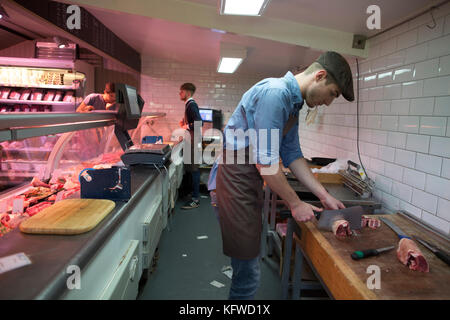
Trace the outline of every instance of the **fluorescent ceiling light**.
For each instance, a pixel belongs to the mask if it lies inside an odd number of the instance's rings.
[[[217,72],[222,73],[234,73],[239,66],[246,57],[247,55],[247,50],[245,47],[235,44],[230,43],[226,43],[220,42],[220,58],[218,66]]]
[[[263,12],[269,1],[270,0],[221,0],[220,14],[225,15],[240,15],[257,16],[261,16]]]
[[[219,63],[218,70],[216,70],[220,73],[234,73],[243,60],[242,58],[236,58],[222,57]]]

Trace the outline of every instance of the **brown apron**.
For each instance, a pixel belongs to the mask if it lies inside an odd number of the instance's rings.
[[[238,151],[234,152],[234,161],[232,164],[226,163],[226,152],[232,151],[223,149],[223,158],[224,164],[219,164],[216,182],[217,201],[219,210],[219,220],[222,234],[223,252],[227,256],[240,259],[252,259],[258,256],[260,251],[262,226],[263,188],[263,180],[255,165],[249,163],[249,157],[251,150],[247,147],[245,150],[245,164],[236,164],[237,155]],[[296,122],[298,122],[298,117],[291,116],[285,126],[283,133],[284,137]]]

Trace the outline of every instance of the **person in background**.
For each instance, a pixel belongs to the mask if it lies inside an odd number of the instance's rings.
[[[259,286],[260,278],[260,252],[262,225],[263,181],[283,199],[297,222],[309,221],[314,218],[313,210],[322,211],[323,209],[311,205],[301,200],[289,184],[279,165],[280,158],[285,167],[290,169],[297,179],[319,198],[325,209],[341,209],[345,208],[342,202],[331,196],[318,180],[313,175],[302,153],[300,146],[298,124],[298,114],[305,101],[309,108],[321,105],[329,106],[341,93],[347,101],[354,101],[352,73],[347,61],[337,52],[325,52],[303,72],[295,75],[288,71],[283,77],[263,79],[248,90],[242,97],[224,130],[223,159],[223,164],[219,164],[216,179],[216,188],[223,247],[223,253],[231,258],[231,264],[233,271],[232,281],[229,293],[229,299],[253,299]],[[267,144],[273,139],[268,137],[265,144],[250,144],[250,139],[245,139],[245,134],[240,138],[233,133],[237,130],[247,131],[251,129],[256,131],[255,135],[265,131],[278,137],[277,144]],[[245,150],[246,160],[244,164],[236,163],[238,150]]]
[[[115,108],[115,103],[116,99],[115,94],[115,84],[111,82],[107,82],[105,86],[104,92],[103,94],[93,93],[86,96],[82,103],[78,107],[75,112],[90,112],[94,110],[109,110],[113,111]]]
[[[197,89],[193,83],[185,83],[181,85],[179,95],[181,100],[185,102],[185,113],[184,117],[180,122],[180,126],[188,131],[190,135],[190,141],[184,142],[190,144],[191,156],[190,163],[184,165],[187,171],[191,172],[192,178],[192,199],[184,204],[181,208],[185,210],[199,207],[200,201],[199,189],[200,187],[200,173],[198,164],[194,163],[194,151],[199,152],[198,138],[194,140],[194,123],[199,120],[202,126],[203,125],[198,106],[194,99],[192,97]]]

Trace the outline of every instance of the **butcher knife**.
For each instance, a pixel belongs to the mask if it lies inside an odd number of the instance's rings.
[[[351,255],[352,259],[357,260],[373,256],[377,256],[381,253],[386,252],[395,248],[395,246],[390,246],[388,247],[376,249],[371,249],[354,251]]]
[[[415,239],[424,246],[431,251],[440,259],[450,266],[450,255],[445,252],[442,250],[432,245],[428,242],[416,236],[413,236],[414,238]]]
[[[333,210],[325,210],[321,212],[313,211],[315,216],[318,221],[318,228],[326,230],[331,231],[333,223],[338,220],[345,220],[349,222],[349,225],[352,230],[356,230],[361,229],[361,222],[364,211],[361,206],[354,206],[343,209]],[[279,213],[287,217],[291,217],[291,211],[284,210]]]
[[[407,236],[405,232],[404,232],[396,225],[391,221],[385,218],[381,217],[380,218],[381,222],[382,221],[392,229],[398,235],[399,239],[405,238],[410,239],[412,239],[408,236]]]

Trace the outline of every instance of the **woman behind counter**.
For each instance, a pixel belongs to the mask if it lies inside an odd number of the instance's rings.
[[[113,82],[109,82],[105,84],[104,94],[95,93],[89,94],[78,107],[75,112],[89,112],[93,110],[111,110],[111,111],[115,110],[115,99],[116,101],[115,93],[115,86]]]

